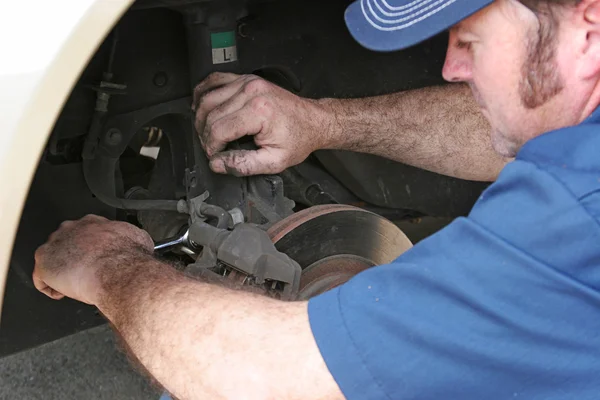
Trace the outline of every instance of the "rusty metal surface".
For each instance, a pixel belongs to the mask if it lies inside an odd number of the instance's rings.
[[[378,215],[353,206],[332,204],[312,207],[299,212],[273,225],[267,232],[278,250],[285,253],[300,264],[303,269],[300,286],[299,299],[307,299],[342,284],[358,273],[373,266],[389,263],[412,246],[411,242],[399,228],[388,220]]]
[[[299,226],[320,216],[335,212],[359,210],[358,208],[352,206],[339,204],[328,204],[324,205],[311,207],[294,214],[287,218],[280,221],[272,226],[267,233],[275,244],[284,236]]]
[[[301,278],[298,300],[306,300],[345,283],[355,275],[365,270],[374,266],[372,262],[361,257],[347,254],[341,254],[328,257],[318,261],[304,269]]]

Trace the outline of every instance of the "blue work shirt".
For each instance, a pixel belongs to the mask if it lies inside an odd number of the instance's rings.
[[[487,400],[504,399],[553,400],[557,399],[600,400],[600,112],[596,112],[579,126],[549,132],[527,142],[513,161],[503,169],[496,182],[483,192],[468,217],[457,219],[444,229],[422,241],[390,264],[367,270],[341,286],[310,300],[308,306],[311,329],[329,370],[347,399],[400,399]]]

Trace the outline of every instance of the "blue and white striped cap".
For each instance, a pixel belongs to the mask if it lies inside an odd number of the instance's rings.
[[[360,44],[369,49],[379,51],[388,51],[399,50],[411,46],[431,37],[440,32],[449,28],[470,15],[490,4],[494,0],[358,0],[348,7],[345,14],[346,23],[352,35]]]

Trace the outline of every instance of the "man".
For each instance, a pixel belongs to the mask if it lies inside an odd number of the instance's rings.
[[[77,222],[65,222],[36,253],[35,286],[52,298],[71,297],[97,306],[124,338],[132,353],[163,386],[182,399],[232,398],[237,399],[484,399],[598,399],[600,367],[600,142],[597,107],[600,102],[600,0],[561,1],[471,0],[362,0],[351,5],[345,16],[349,29],[361,44],[377,50],[391,50],[411,45],[450,27],[450,39],[443,74],[448,81],[467,83],[491,128],[491,146],[482,139],[487,126],[472,114],[472,104],[461,85],[364,100],[303,100],[254,77],[215,75],[199,86],[195,101],[198,111],[197,128],[216,171],[243,174],[274,172],[303,159],[312,149],[325,147],[358,149],[405,160],[411,164],[461,177],[493,180],[507,158],[516,156],[480,198],[468,218],[461,218],[416,246],[391,264],[369,269],[346,284],[306,302],[287,303],[190,280],[152,257],[152,243],[146,233],[128,224],[89,216]],[[252,133],[260,149],[255,152],[222,152],[227,141]],[[471,113],[450,127],[465,125],[459,130],[443,129],[435,113]],[[412,154],[397,155],[410,148]]]

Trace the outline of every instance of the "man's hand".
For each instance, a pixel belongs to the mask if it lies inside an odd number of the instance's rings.
[[[77,221],[66,221],[62,223],[58,230],[50,236],[47,243],[38,248],[35,254],[35,267],[33,273],[33,281],[36,288],[50,297],[57,300],[66,296],[93,305],[98,305],[102,295],[102,275],[99,271],[105,268],[113,268],[124,255],[134,257],[149,257],[153,251],[153,241],[146,232],[128,223],[111,221],[99,216],[89,215]]]
[[[210,166],[216,173],[229,173],[240,176],[259,174],[273,174],[304,161],[310,153],[324,146],[334,118],[326,112],[319,101],[299,97],[271,83],[253,75],[239,75],[228,73],[213,73],[195,88],[194,93],[193,108],[196,112],[195,126],[203,146],[210,160]],[[224,151],[228,143],[247,135],[252,135],[259,150],[232,150]]]

